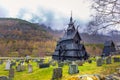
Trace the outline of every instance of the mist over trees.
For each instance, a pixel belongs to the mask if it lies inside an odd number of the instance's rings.
[[[94,16],[93,14],[93,20],[89,22],[88,27],[88,31],[93,32],[91,33],[96,33],[101,30],[105,31],[110,30],[108,31],[113,30],[118,29],[116,30],[120,29],[119,27],[120,25],[120,0],[91,0],[93,1],[92,8],[93,10],[94,8],[95,14]]]

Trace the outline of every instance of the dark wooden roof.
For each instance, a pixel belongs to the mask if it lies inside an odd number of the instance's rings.
[[[81,38],[79,32],[77,30],[75,31],[70,35],[69,36],[66,32],[63,37],[63,39],[62,37],[60,41],[69,40],[70,39],[74,39],[75,36],[78,35],[80,40],[81,40]]]
[[[102,56],[107,56],[111,55],[111,52],[116,52],[116,48],[114,43],[111,39],[110,41],[106,41],[104,44],[103,53],[102,51]]]

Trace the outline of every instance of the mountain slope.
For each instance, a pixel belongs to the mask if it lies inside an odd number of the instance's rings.
[[[15,39],[19,40],[17,39],[22,40],[45,40],[52,39],[52,37],[47,31],[37,24],[35,24],[28,22],[24,20],[11,18],[0,18],[0,38],[7,39]]]
[[[19,56],[23,56],[27,55],[34,56],[42,56],[51,55],[53,52],[55,48],[56,42],[54,38],[54,36],[53,36],[41,26],[37,24],[31,23],[24,20],[19,19],[7,18],[0,18],[0,56],[16,56],[14,57]]]

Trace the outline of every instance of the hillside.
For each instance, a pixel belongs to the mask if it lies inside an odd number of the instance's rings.
[[[0,18],[0,56],[24,56],[28,55],[33,56],[43,56],[52,54],[54,50],[56,43],[55,39],[52,35],[41,26],[37,24],[31,23],[24,20],[19,19],[7,18]]]
[[[35,24],[28,22],[24,20],[11,18],[0,18],[0,38],[5,39],[10,39],[14,40],[12,39],[17,40],[38,40],[36,41],[45,40],[51,39],[54,37],[47,32],[47,31],[37,24]]]
[[[115,34],[113,35],[108,35],[110,36],[105,35],[95,34],[96,35],[86,33],[82,33],[80,34],[82,39],[85,43],[91,43],[100,44],[104,44],[104,42],[108,40],[112,40],[116,43],[119,43],[120,41],[120,36],[119,38],[120,35]]]

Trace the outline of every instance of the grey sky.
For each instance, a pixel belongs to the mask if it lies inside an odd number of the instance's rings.
[[[61,24],[61,26],[65,26],[67,24],[63,24],[67,21],[64,19],[68,19],[68,18],[70,15],[71,10],[73,13],[73,17],[76,19],[78,19],[78,22],[81,21],[80,25],[82,23],[84,24],[90,20],[91,11],[90,8],[90,4],[89,0],[0,0],[0,13],[1,11],[0,17],[8,17],[19,18],[24,19],[30,21],[42,23],[46,23],[51,26],[57,26],[58,23],[60,25],[55,29],[59,29],[64,27],[59,27]]]

